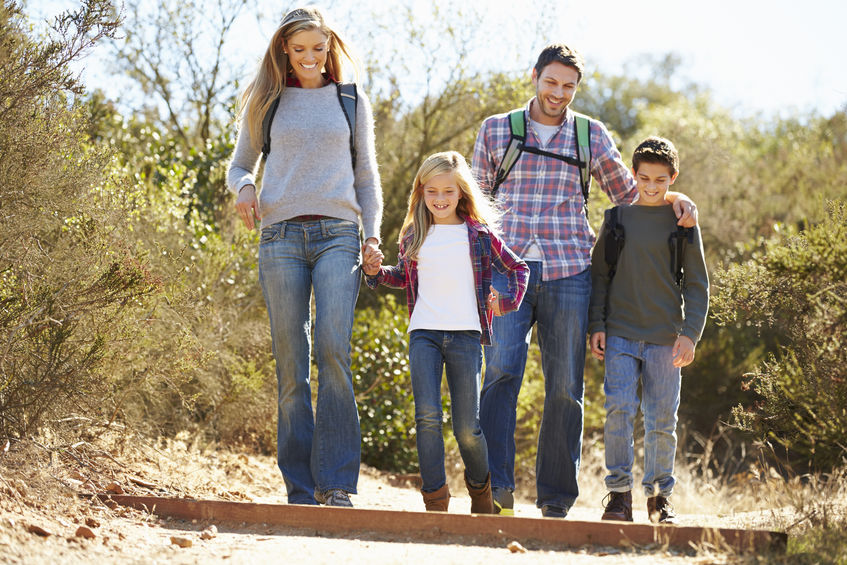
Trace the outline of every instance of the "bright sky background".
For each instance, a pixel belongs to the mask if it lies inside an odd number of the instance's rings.
[[[630,62],[641,54],[663,55],[672,51],[682,57],[679,82],[694,82],[710,87],[717,101],[743,115],[761,113],[786,117],[815,111],[826,116],[847,105],[847,28],[847,2],[840,0],[808,0],[801,2],[782,0],[713,0],[704,3],[685,0],[561,0],[557,2],[525,0],[453,0],[446,7],[483,6],[485,17],[479,24],[485,32],[472,60],[504,70],[530,70],[539,51],[547,41],[561,41],[580,49],[590,69],[606,73],[645,72]],[[244,14],[231,44],[239,59],[244,59],[244,80],[251,74],[288,2],[259,0],[254,3],[266,19],[258,19],[254,13]],[[389,0],[335,0],[332,16],[355,42],[366,41],[369,21],[363,6],[386,15],[396,11],[397,2]],[[86,60],[84,78],[89,86],[109,89],[114,80],[105,69],[100,50]],[[552,30],[551,37],[539,37],[531,30],[506,23],[512,18],[529,14],[547,19]],[[43,18],[79,4],[70,0],[30,0],[28,12]],[[363,16],[349,19],[351,6],[356,6]],[[508,44],[513,56],[504,56],[500,48]],[[426,12],[427,2],[416,2]]]

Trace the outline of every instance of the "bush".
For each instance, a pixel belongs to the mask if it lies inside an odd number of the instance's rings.
[[[751,405],[739,405],[733,411],[734,422],[739,428],[754,432],[762,440],[773,441],[814,466],[829,469],[841,462],[847,443],[847,293],[847,210],[843,201],[828,202],[825,220],[804,230],[788,229],[783,236],[762,243],[761,251],[746,262],[719,270],[716,275],[718,291],[713,300],[713,315],[722,324],[750,323],[770,327],[778,334],[779,348],[755,371],[746,375],[745,385],[757,394],[757,401]]]

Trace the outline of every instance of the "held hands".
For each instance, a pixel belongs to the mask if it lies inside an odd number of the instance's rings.
[[[605,341],[606,336],[605,332],[594,332],[590,338],[590,347],[592,355],[595,359],[602,361],[605,356]]]
[[[487,303],[488,309],[492,312],[494,316],[502,316],[503,314],[500,309],[499,300],[499,292],[492,286],[490,286],[490,292],[487,298]]]
[[[373,276],[378,274],[384,258],[384,254],[378,249],[378,241],[374,238],[369,238],[362,247],[362,270],[367,275]]]
[[[691,339],[685,336],[679,336],[676,341],[673,347],[673,367],[684,367],[690,364],[694,360],[695,352],[695,345]]]
[[[239,191],[235,206],[238,213],[248,230],[253,230],[255,223],[253,218],[261,219],[254,185],[251,184],[243,186]]]

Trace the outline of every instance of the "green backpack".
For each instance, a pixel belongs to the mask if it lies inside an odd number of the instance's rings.
[[[590,122],[587,116],[574,112],[575,118],[574,122],[575,138],[577,142],[577,157],[559,155],[539,148],[526,145],[527,137],[526,117],[524,108],[512,111],[509,115],[511,137],[509,144],[502,160],[496,172],[494,183],[490,192],[492,197],[495,198],[500,185],[508,176],[523,152],[549,157],[565,162],[578,168],[580,175],[580,182],[585,203],[586,212],[591,179],[590,172]]]

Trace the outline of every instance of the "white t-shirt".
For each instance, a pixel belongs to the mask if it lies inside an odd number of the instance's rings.
[[[542,124],[533,120],[530,120],[531,127],[540,140],[542,149],[546,149],[550,141],[559,129],[560,125],[552,125]],[[539,245],[534,238],[523,255],[522,259],[526,261],[543,261],[543,256]]]
[[[422,329],[455,331],[466,330],[481,330],[475,287],[474,276],[470,256],[467,226],[463,223],[459,225],[433,224],[418,253],[417,267],[418,275],[418,291],[408,330]]]

